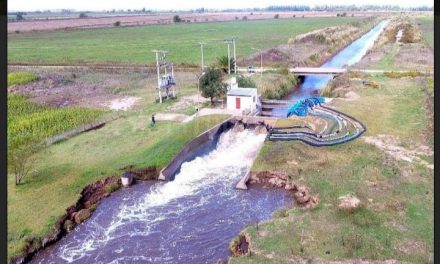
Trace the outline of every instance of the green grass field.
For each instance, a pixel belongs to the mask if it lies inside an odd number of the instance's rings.
[[[280,214],[269,221],[259,224],[258,233],[255,225],[246,228],[245,232],[249,234],[253,252],[251,256],[232,259],[231,263],[295,263],[313,256],[317,263],[347,259],[365,259],[378,260],[395,259],[412,263],[433,263],[433,171],[417,163],[394,159],[378,148],[365,142],[363,137],[382,135],[397,136],[401,142],[399,146],[409,149],[422,145],[433,147],[433,131],[428,128],[432,122],[424,108],[420,107],[426,101],[421,83],[415,79],[394,79],[381,76],[373,76],[368,78],[381,84],[381,88],[377,89],[365,87],[359,84],[352,84],[353,90],[362,97],[354,101],[333,101],[334,107],[361,120],[368,129],[365,135],[347,144],[322,148],[313,147],[300,142],[266,142],[254,163],[253,171],[277,170],[287,172],[294,182],[307,185],[312,194],[319,194],[320,202],[315,210],[303,211],[298,208],[287,210],[287,215]],[[338,210],[338,197],[352,192],[365,203],[359,210],[352,213],[344,213]],[[433,165],[432,155],[425,159]]]
[[[419,28],[421,29],[423,37],[431,48],[434,49],[434,17],[432,16],[428,17],[423,17],[416,19],[416,21],[419,25],[420,23]]]
[[[137,27],[80,30],[65,32],[37,32],[14,34],[8,34],[8,63],[119,63],[142,64],[153,64],[155,60],[153,49],[167,49],[169,53],[169,61],[178,64],[194,64],[199,65],[201,61],[200,46],[196,43],[203,40],[206,44],[204,50],[205,64],[213,63],[217,57],[227,54],[227,45],[223,43],[224,38],[237,37],[236,46],[237,56],[249,55],[255,52],[250,48],[267,48],[287,43],[288,39],[302,33],[329,26],[346,24],[361,19],[354,17],[333,17],[331,18],[303,18],[256,21],[246,21],[210,23],[160,25]]]

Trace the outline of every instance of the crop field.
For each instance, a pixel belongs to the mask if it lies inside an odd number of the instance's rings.
[[[45,138],[52,136],[82,124],[88,123],[103,114],[102,110],[89,109],[83,108],[56,108],[46,107],[27,101],[24,96],[11,94],[8,97],[8,149],[13,150],[28,144],[32,142],[37,143]]]
[[[431,48],[434,49],[434,23],[433,16],[428,16],[430,17],[423,17],[416,19],[416,21],[419,25],[420,30],[421,28],[423,38],[424,38]]]
[[[286,44],[289,39],[299,34],[325,27],[345,24],[362,19],[358,17],[332,17],[328,18],[299,18],[272,20],[211,23],[159,25],[138,27],[94,29],[70,31],[17,33],[8,34],[8,63],[36,63],[59,64],[89,63],[93,64],[108,63],[148,64],[152,65],[155,61],[154,49],[165,49],[169,51],[169,61],[178,64],[192,64],[199,65],[201,60],[199,41],[207,42],[204,48],[205,64],[213,63],[217,57],[227,54],[227,45],[223,43],[224,38],[236,37],[236,45],[237,57],[246,56],[255,52],[250,48],[265,49],[281,44]]]

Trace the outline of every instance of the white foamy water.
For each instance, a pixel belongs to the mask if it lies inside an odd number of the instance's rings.
[[[61,259],[67,262],[74,262],[93,255],[99,255],[99,250],[129,236],[133,238],[137,236],[154,236],[158,226],[168,219],[173,219],[177,215],[187,213],[194,208],[201,208],[210,201],[206,193],[213,194],[209,189],[213,186],[219,198],[229,199],[233,200],[236,196],[233,186],[247,172],[265,139],[265,135],[259,135],[249,130],[237,133],[230,131],[222,134],[219,139],[216,148],[205,155],[198,157],[191,161],[182,164],[181,169],[173,181],[155,185],[144,195],[134,200],[127,200],[119,204],[118,212],[107,220],[98,214],[99,222],[93,220],[94,216],[82,225],[88,225],[91,232],[86,234],[82,233],[77,239],[75,233],[71,241],[62,245],[56,253]],[[120,254],[124,252],[124,247],[119,247],[111,251],[115,254]],[[138,260],[158,262],[141,255]],[[175,202],[186,197],[191,197],[191,202]],[[186,227],[177,223],[174,227],[177,231]],[[128,224],[132,225],[129,232],[123,228]],[[159,259],[166,261],[168,257],[164,254]],[[120,257],[121,263],[129,260],[125,257]],[[112,263],[118,263],[117,257]],[[72,232],[80,232],[76,229]]]

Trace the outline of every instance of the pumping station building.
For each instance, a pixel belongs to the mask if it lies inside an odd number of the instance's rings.
[[[240,111],[244,115],[250,115],[256,113],[261,110],[261,105],[256,88],[239,88],[235,77],[232,77],[229,81],[228,85],[227,100],[227,110]]]

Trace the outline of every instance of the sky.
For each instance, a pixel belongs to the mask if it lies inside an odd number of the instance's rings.
[[[144,8],[154,10],[186,10],[200,8],[200,7],[217,9],[236,8],[243,8],[266,7],[272,5],[307,5],[311,6],[318,5],[349,5],[353,4],[360,5],[366,5],[370,4],[377,5],[399,5],[403,7],[420,6],[433,6],[434,0],[376,0],[316,0],[312,1],[308,0],[238,0],[184,0],[180,1],[174,0],[86,0],[59,0],[55,1],[51,0],[8,0],[8,11],[26,11],[64,9],[74,9],[78,11],[92,11],[117,9],[140,9]]]

